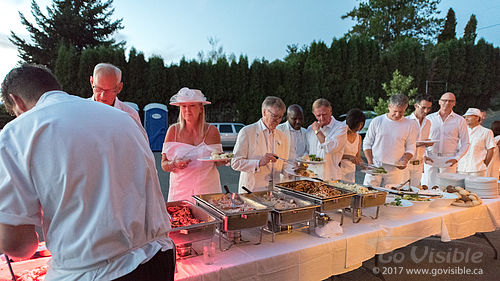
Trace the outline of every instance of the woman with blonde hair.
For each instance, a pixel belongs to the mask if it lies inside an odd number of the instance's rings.
[[[178,123],[171,125],[168,129],[163,147],[161,166],[163,170],[170,173],[170,179],[168,201],[188,200],[193,201],[192,195],[215,193],[221,193],[221,187],[219,175],[216,165],[228,163],[228,161],[210,162],[197,159],[210,157],[212,152],[222,153],[222,147],[218,130],[212,125],[208,124],[205,120],[204,104],[205,105],[210,103],[200,90],[186,88],[182,88],[179,92],[170,99],[170,104],[179,106],[179,116]]]

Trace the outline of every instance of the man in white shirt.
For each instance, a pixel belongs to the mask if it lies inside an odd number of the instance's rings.
[[[433,143],[422,143],[422,141],[426,141],[429,137],[430,127],[430,122],[426,118],[432,107],[433,98],[429,95],[418,95],[415,99],[415,105],[414,103],[415,110],[412,114],[406,117],[408,120],[413,120],[417,123],[419,127],[419,131],[417,136],[416,151],[414,155],[410,160],[407,167],[404,171],[403,176],[404,179],[410,179],[410,186],[414,186],[416,187],[420,185],[422,175],[423,171],[423,155],[427,146],[431,146]]]
[[[283,132],[286,136],[288,140],[289,146],[289,159],[294,160],[303,156],[307,151],[306,133],[306,129],[302,127],[304,120],[303,110],[298,104],[293,104],[288,107],[287,112],[287,122],[281,124],[277,126],[277,129]]]
[[[339,165],[343,155],[345,144],[347,140],[347,126],[342,122],[336,120],[332,115],[332,107],[330,102],[323,98],[315,100],[312,106],[313,113],[317,121],[314,122],[308,127],[306,136],[308,149],[308,154],[314,154],[318,157],[323,158],[325,162],[324,164],[315,164],[323,167],[323,174],[322,176],[320,167],[317,168],[316,173],[325,180],[338,180],[342,179],[343,175],[342,171]],[[314,172],[314,167],[310,166]]]
[[[424,173],[422,177],[421,183],[430,186],[438,185],[437,176],[439,172],[456,173],[457,168],[456,164],[463,156],[466,152],[469,146],[469,139],[465,119],[461,116],[453,112],[456,101],[455,94],[448,92],[441,96],[439,101],[440,109],[439,111],[428,115],[427,118],[431,124],[429,139],[439,141],[427,149],[424,155]],[[433,156],[437,161],[439,156],[446,160],[445,167],[435,167],[438,162],[434,163]]]
[[[42,227],[47,247],[53,255],[45,280],[119,280],[123,277],[132,280],[173,280],[175,261],[172,242],[168,237],[170,225],[155,166],[155,159],[149,147],[145,133],[126,113],[116,110],[110,110],[108,106],[62,92],[59,84],[51,72],[38,66],[24,65],[9,72],[2,85],[2,97],[9,111],[18,117],[4,127],[0,134],[0,216],[0,251],[17,258],[29,258],[37,248],[38,240],[35,225]]]
[[[370,124],[366,135],[363,141],[363,149],[368,163],[379,167],[382,166],[388,174],[378,175],[365,174],[364,185],[377,186],[384,186],[388,184],[400,184],[403,180],[403,171],[406,167],[409,161],[415,153],[417,134],[419,130],[418,125],[415,121],[407,119],[403,116],[408,105],[408,98],[404,95],[395,95],[390,97],[388,107],[390,111],[386,114],[375,117]]]
[[[93,93],[91,100],[97,101],[111,106],[128,113],[138,124],[141,124],[140,118],[136,110],[130,107],[116,97],[121,91],[123,87],[123,82],[121,81],[122,73],[120,69],[113,65],[108,63],[99,63],[94,68],[93,76],[90,76],[90,83],[92,87]]]
[[[272,96],[268,96],[262,103],[262,118],[257,122],[244,127],[239,132],[233,152],[234,156],[231,162],[231,166],[235,171],[240,171],[239,188],[239,192],[245,192],[241,187],[244,186],[252,191],[264,191],[272,189],[275,182],[279,182],[281,177],[284,173],[284,167],[286,166],[282,160],[278,160],[277,157],[288,159],[289,146],[288,141],[284,133],[275,129],[283,117],[286,107],[280,98]]]
[[[492,130],[486,128],[480,125],[482,115],[479,109],[470,107],[464,115],[468,128],[470,146],[466,153],[458,162],[457,167],[458,173],[463,174],[477,176],[486,176],[487,168],[492,158],[496,144],[495,144]]]

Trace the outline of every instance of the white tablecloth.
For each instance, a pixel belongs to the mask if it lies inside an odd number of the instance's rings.
[[[332,238],[320,238],[315,235],[300,231],[296,231],[289,234],[277,235],[276,242],[272,243],[270,235],[264,234],[263,244],[257,245],[250,243],[232,246],[228,251],[223,252],[217,251],[214,265],[205,265],[201,256],[178,261],[177,266],[176,280],[322,280],[334,275],[341,274],[359,268],[363,262],[372,258],[377,254],[383,254],[408,245],[421,239],[434,235],[440,236],[443,242],[466,237],[478,232],[491,232],[500,227],[500,199],[484,199],[482,205],[470,208],[456,207],[452,206],[442,209],[432,209],[428,212],[420,214],[411,213],[398,219],[391,219],[380,216],[377,220],[370,219],[367,215],[374,215],[374,208],[364,210],[365,217],[357,224],[352,223],[349,216],[345,218],[343,227],[344,231],[343,235]],[[247,240],[258,241],[257,231],[243,231],[243,237]],[[338,219],[338,214],[332,216]]]

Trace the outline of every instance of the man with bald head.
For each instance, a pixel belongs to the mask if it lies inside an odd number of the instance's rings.
[[[288,106],[287,113],[287,121],[277,126],[277,129],[285,133],[289,143],[289,159],[295,159],[304,155],[307,151],[306,133],[306,129],[302,127],[304,121],[304,117],[303,110],[300,105],[295,104]]]
[[[93,92],[93,96],[89,99],[96,101],[112,106],[127,113],[139,124],[141,124],[140,118],[137,111],[128,106],[117,98],[117,96],[121,91],[123,87],[123,82],[121,82],[122,73],[120,69],[113,65],[108,63],[98,63],[94,69],[93,76],[90,76],[90,82]]]
[[[431,124],[429,136],[430,140],[436,140],[439,142],[428,148],[424,157],[424,173],[422,177],[422,184],[430,186],[437,185],[437,174],[445,172],[450,173],[456,173],[457,167],[456,163],[462,158],[469,148],[469,138],[465,119],[461,116],[453,112],[453,108],[456,103],[455,94],[448,92],[441,96],[439,100],[440,111],[431,114],[427,117]],[[444,157],[449,158],[442,167],[434,163],[433,156],[436,161],[438,157]]]

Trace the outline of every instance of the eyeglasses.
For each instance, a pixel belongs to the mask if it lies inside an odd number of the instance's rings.
[[[117,90],[118,86],[114,87],[116,88],[110,89],[103,89],[99,87],[95,86],[92,86],[93,90],[99,93],[114,92],[112,93],[117,92]]]
[[[422,106],[419,104],[417,104],[418,107],[424,110],[429,109],[429,110],[432,109],[432,106],[428,107]]]
[[[447,102],[450,103],[454,103],[455,101],[455,100],[441,99],[439,100],[445,103]]]
[[[275,114],[268,109],[265,110],[270,114],[270,115],[272,119],[276,120],[281,119],[283,118],[283,114],[280,115],[276,114]]]

